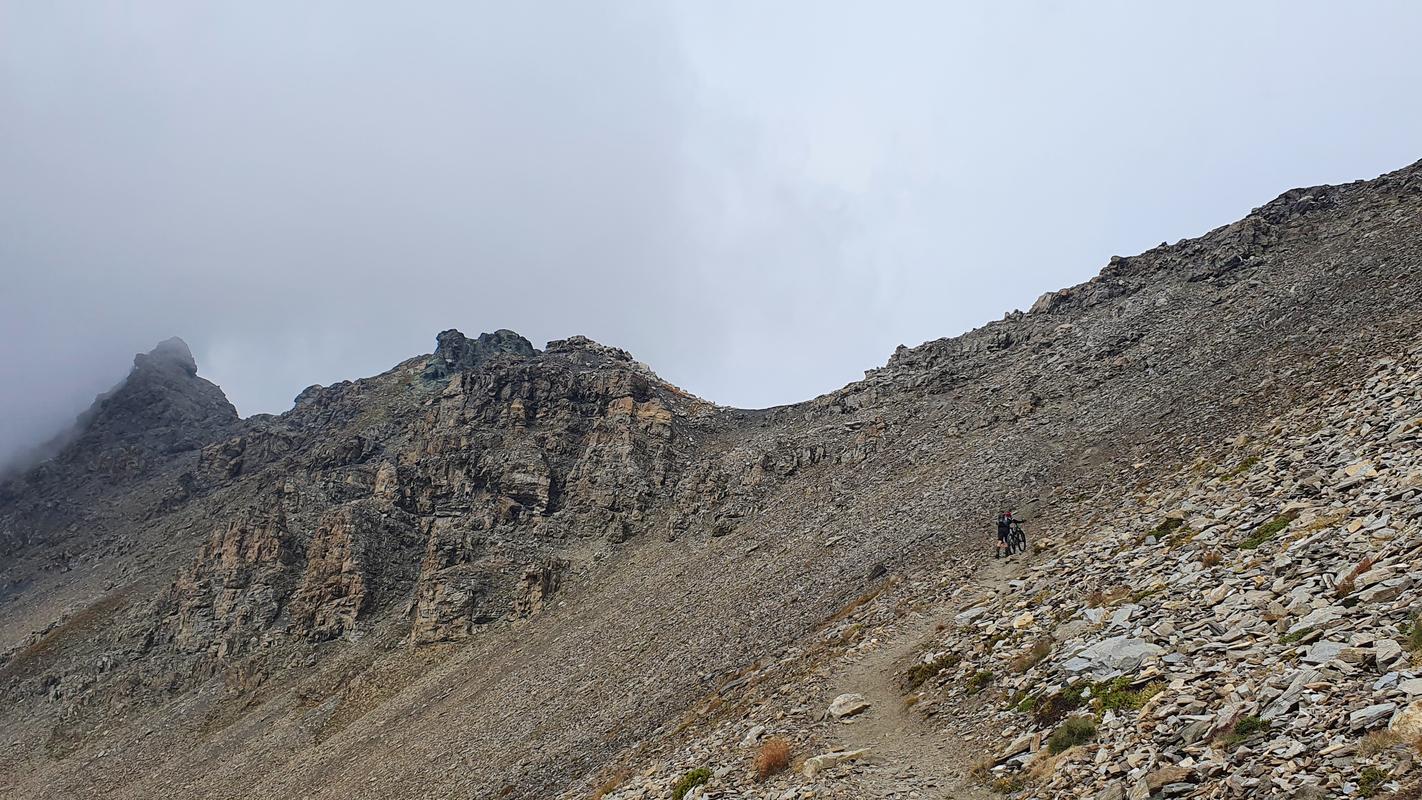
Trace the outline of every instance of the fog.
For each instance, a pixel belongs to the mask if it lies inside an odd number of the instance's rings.
[[[674,383],[720,404],[762,406],[801,400],[838,387],[885,361],[895,346],[960,333],[1032,302],[1039,293],[1088,279],[1109,259],[1224,225],[1290,187],[1371,177],[1422,157],[1422,61],[1414,57],[1422,7],[1403,2],[1109,3],[695,3],[23,2],[0,0],[0,458],[54,433],[126,372],[133,353],[178,334],[243,414],[284,411],[302,387],[373,374],[431,348],[436,331],[516,329],[536,344],[580,333],[629,350]]]

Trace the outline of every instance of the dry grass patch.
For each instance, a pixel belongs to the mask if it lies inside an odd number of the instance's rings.
[[[1343,510],[1339,510],[1318,516],[1302,528],[1301,533],[1306,534],[1315,532],[1324,528],[1338,524],[1346,520],[1349,515],[1347,511]]]
[[[768,740],[761,745],[754,759],[754,766],[756,774],[758,780],[764,780],[788,768],[791,758],[791,749],[789,741],[783,738],[777,737]]]
[[[591,796],[591,800],[600,800],[615,790],[631,776],[633,771],[627,767],[623,767],[613,773],[601,783],[600,783]]]
[[[1358,753],[1364,757],[1375,755],[1403,742],[1401,735],[1386,729],[1381,729],[1369,733],[1360,740],[1358,746]]]
[[[1132,592],[1131,586],[1117,585],[1105,590],[1097,589],[1086,596],[1086,603],[1088,607],[1106,607],[1130,596]]]
[[[1039,639],[1027,650],[1014,657],[1011,663],[1011,667],[1013,671],[1020,674],[1025,672],[1043,660],[1050,654],[1053,643],[1047,636]]]
[[[870,589],[857,596],[836,612],[826,621],[826,626],[842,621],[859,609],[879,596],[890,585],[886,583],[886,585]]]
[[[1355,581],[1358,576],[1370,570],[1375,562],[1371,556],[1365,558],[1350,571],[1335,587],[1334,596],[1340,599],[1352,594],[1355,589]]]

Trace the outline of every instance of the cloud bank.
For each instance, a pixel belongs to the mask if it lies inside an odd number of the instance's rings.
[[[579,333],[629,350],[674,382],[717,402],[751,407],[791,402],[833,389],[884,361],[895,346],[958,333],[1095,273],[1107,259],[1224,225],[1288,187],[1369,177],[1421,157],[1422,108],[1410,99],[1422,77],[1411,37],[1422,17],[1412,4],[1196,3],[1174,11],[1128,3],[679,4],[307,3],[73,5],[15,2],[0,8],[0,457],[49,436],[125,373],[133,353],[179,334],[243,414],[283,411],[302,387],[372,374],[432,347],[436,331],[516,329],[537,343]]]

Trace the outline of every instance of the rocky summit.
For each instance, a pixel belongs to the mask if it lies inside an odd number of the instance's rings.
[[[860,381],[806,403],[761,410],[724,408],[672,386],[624,351],[575,336],[537,348],[515,332],[439,333],[433,350],[372,378],[304,389],[286,414],[241,418],[176,338],[158,345],[32,464],[0,485],[0,797],[31,798],[1068,798],[1417,797],[1422,790],[1422,567],[1422,162],[1366,182],[1289,191],[1225,228],[1108,263],[1095,278],[961,336],[900,349]],[[1027,551],[993,558],[993,517],[1010,506],[1025,520]]]

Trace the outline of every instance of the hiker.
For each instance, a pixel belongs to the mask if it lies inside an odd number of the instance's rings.
[[[997,521],[997,535],[996,558],[1003,558],[1005,553],[1010,553],[1010,544],[1013,520],[1009,511],[1001,509]]]

